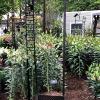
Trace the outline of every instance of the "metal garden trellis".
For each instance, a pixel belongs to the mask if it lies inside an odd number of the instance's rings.
[[[12,0],[12,45],[15,50],[16,50],[16,40],[15,27],[15,18],[14,20],[15,14],[15,9],[14,5],[15,7],[14,3],[15,5],[15,0]]]
[[[25,36],[26,42],[26,51],[28,56],[29,54],[29,50],[33,49],[34,48],[33,52],[34,50],[34,59],[35,73],[36,74],[36,55],[35,51],[36,53],[35,46],[35,38],[34,23],[34,0],[26,0],[24,1],[25,5],[25,10],[24,8],[25,12],[24,10],[25,14],[25,22],[26,32]],[[15,28],[15,24],[16,26],[15,20],[14,16],[15,18],[15,0],[12,0],[12,45],[15,50],[17,49],[16,46],[16,36],[15,31],[16,33]],[[30,80],[30,76],[29,63],[29,59],[26,60],[27,64],[27,69],[28,69],[26,74],[27,78],[27,91],[28,89],[27,94],[27,99],[30,100],[31,100],[31,93]],[[34,46],[32,47],[30,47],[28,39],[29,37],[31,42],[32,39]],[[29,5],[31,4],[32,5],[31,10],[32,13],[30,14],[31,13],[27,10],[29,10]],[[32,20],[28,20],[28,18],[26,17],[31,16],[32,18]],[[36,90],[37,88],[37,78],[36,80]],[[29,33],[32,33],[32,35],[29,35]],[[21,17],[21,13],[20,14],[20,19]],[[20,11],[21,11],[21,7],[20,7]],[[21,6],[21,4],[19,5]],[[36,76],[38,75],[34,75]],[[30,23],[31,22],[33,23]]]
[[[26,41],[26,45],[27,55],[29,54],[29,50],[34,49],[34,58],[35,72],[36,76],[35,74],[36,78],[35,76],[36,80],[36,91],[38,91],[37,82],[37,74],[36,59],[36,51],[35,47],[36,49],[35,44],[36,41],[35,36],[36,38],[34,23],[34,10],[35,0],[24,0],[25,4],[25,21],[26,33],[25,37]],[[63,0],[64,8],[64,12],[63,27],[63,97],[65,93],[65,57],[66,41],[66,10],[67,0]],[[14,9],[14,4],[15,0],[12,0],[13,5],[12,8],[12,35],[13,45],[13,49],[14,47],[16,51],[16,45],[15,41],[16,43],[15,34],[15,24],[14,15],[15,17],[14,12],[15,12]],[[29,80],[30,72],[28,68],[27,73],[27,86],[28,92],[27,99],[30,100],[31,100],[31,95],[30,78]],[[45,4],[45,0],[43,0],[43,14],[44,12],[43,17],[44,17],[43,20],[43,30],[45,34],[45,9],[46,5]],[[29,46],[29,42],[31,42],[27,39],[30,38],[33,42],[34,46],[32,47]],[[27,69],[29,66],[29,59],[27,59]],[[30,13],[29,9],[29,6],[30,4],[32,8]],[[32,18],[32,20],[30,20],[29,21],[28,16],[31,16]],[[30,36],[29,34],[31,31],[32,35]],[[29,28],[30,27],[32,28]],[[38,95],[38,92],[37,93]]]
[[[34,54],[34,62],[35,70],[35,74],[36,78],[35,76],[36,84],[36,92],[37,90],[37,74],[36,61],[36,57],[35,42],[35,36],[36,38],[35,34],[34,21],[34,2],[35,4],[34,0],[25,0],[25,22],[26,26],[25,24],[26,28],[26,36],[25,34],[26,41],[26,45],[27,55],[29,55],[29,52],[32,51],[34,52],[33,56]],[[28,92],[27,99],[30,100],[31,100],[31,90],[30,83],[30,79],[29,75],[30,77],[29,63],[29,59],[27,59],[27,70],[28,68],[27,73],[27,86]],[[30,47],[32,46],[28,43],[33,42],[33,47]],[[30,16],[32,19],[29,19]],[[31,40],[28,40],[29,39]]]
[[[45,34],[46,30],[46,0],[43,0],[43,31]]]
[[[66,47],[66,12],[67,6],[66,8],[67,2],[67,0],[63,0],[64,6],[64,13],[63,26],[63,97],[65,93],[65,67],[66,53],[65,54]],[[46,5],[46,1],[44,0],[43,1],[43,32],[45,33],[46,30],[45,29],[46,25],[45,27],[46,23],[45,21],[46,21],[45,17],[46,19],[46,7],[45,9]]]
[[[64,0],[64,13],[63,26],[63,97],[65,94],[65,66],[66,54],[65,49],[66,51],[66,12],[67,6],[66,8],[67,2],[67,0]]]

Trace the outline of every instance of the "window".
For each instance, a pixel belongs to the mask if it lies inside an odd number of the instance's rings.
[[[82,34],[82,23],[74,23],[76,24],[71,24],[71,34],[75,35],[80,34]]]

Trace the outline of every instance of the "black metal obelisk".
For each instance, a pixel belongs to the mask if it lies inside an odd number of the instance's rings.
[[[43,31],[45,34],[46,30],[46,0],[43,0]]]
[[[66,12],[67,6],[66,8],[67,4],[67,0],[62,1],[64,2],[64,9],[63,22],[63,97],[65,94],[65,69],[66,65],[65,67],[66,54],[65,52],[66,48],[66,35],[67,37],[66,32]]]
[[[16,42],[15,29],[15,0],[12,0],[12,45],[15,50],[16,50]]]

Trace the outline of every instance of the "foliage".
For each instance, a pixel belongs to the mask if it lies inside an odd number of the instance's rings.
[[[54,25],[58,23],[56,22],[60,21],[56,18],[62,18],[60,16],[62,13],[62,9],[61,9],[63,6],[63,1],[59,0],[49,0],[47,1],[46,2],[46,28],[51,29],[53,29],[55,26]],[[56,26],[57,27],[55,28],[59,28],[59,26]],[[54,23],[55,21],[56,23]],[[60,25],[60,24],[59,23],[59,25]]]
[[[63,5],[63,1],[59,0],[44,0],[40,1],[42,0],[37,0],[35,4],[35,13],[39,15],[41,15],[42,19],[44,17],[43,14],[44,16],[44,11],[45,9],[45,22],[46,26],[45,24],[47,30],[54,29],[55,25],[54,27],[54,22],[57,22],[59,20],[56,18],[62,18],[60,16],[62,13],[63,8],[62,10]],[[45,4],[45,8],[44,9],[44,4]],[[59,28],[58,25],[57,28]],[[59,25],[60,27],[60,24]]]
[[[68,46],[69,50],[68,48],[68,54],[66,54],[66,59],[67,57],[66,62],[66,68],[74,74],[79,75],[77,76],[81,76],[85,74],[86,70],[88,70],[89,67],[93,61],[97,59],[99,60],[100,56],[99,55],[100,49],[99,45],[100,47],[100,39],[98,38],[87,37],[75,36],[70,36],[67,38]]]
[[[100,9],[99,4],[100,6],[100,1],[98,0],[69,0],[68,5],[68,11],[78,11],[91,10],[99,10]]]
[[[1,69],[0,70],[0,91],[4,91],[6,86],[5,87],[6,80],[5,75],[5,71]]]
[[[100,9],[99,4],[100,6],[100,1],[98,0],[68,0],[67,3],[67,11],[75,11],[90,10],[99,10]],[[54,15],[55,11],[57,13],[61,13],[63,10],[63,4],[64,4],[62,0],[46,0],[46,7],[47,11],[52,12],[53,12]],[[37,0],[36,3],[35,11],[38,13],[40,13],[40,11],[43,11],[43,1],[39,0]],[[52,14],[51,15],[52,17]]]
[[[2,70],[0,70],[0,83],[2,79],[3,81],[5,78],[5,72]]]
[[[56,36],[59,37],[62,32],[61,22],[62,24],[61,20],[53,20],[52,25],[51,33]]]
[[[0,0],[0,15],[2,15],[6,13],[8,13],[6,12],[10,10],[10,5],[9,0],[4,1],[6,0]]]
[[[11,47],[12,45],[12,38],[10,34],[6,34],[1,36],[0,37],[0,47]]]
[[[41,34],[37,36],[37,43],[41,45],[40,46],[44,45],[42,46],[52,45],[50,46],[55,47],[58,43],[59,45],[59,43],[61,40],[61,38],[56,38],[54,35],[50,34],[42,34],[44,33]]]
[[[46,87],[48,92],[49,90],[50,92],[51,88],[50,80],[52,80],[56,79],[58,81],[58,85],[62,84],[61,83],[61,79],[62,75],[61,76],[62,70],[61,64],[58,61],[58,57],[57,52],[58,54],[56,46],[57,45],[59,44],[59,40],[54,36],[53,36],[50,34],[41,34],[37,36],[37,50],[38,48],[37,53],[37,70],[38,70],[37,72],[39,80],[38,83],[39,91],[44,91],[42,90],[45,86]],[[60,87],[59,87],[60,89],[62,88]]]
[[[1,48],[0,49],[0,54],[1,58],[3,53],[8,53],[9,51],[9,50],[3,47]]]
[[[92,63],[90,67],[88,72],[87,73],[89,81],[90,88],[91,88],[95,96],[95,98],[100,98],[100,64],[96,63]]]
[[[50,12],[53,12],[58,13],[58,12],[62,11],[63,1],[59,0],[45,0],[46,6],[46,10]],[[44,0],[37,0],[35,4],[36,4],[35,9],[36,13],[41,13],[39,12],[44,10],[43,9]]]
[[[61,74],[62,68],[60,64],[58,62],[58,58],[56,48],[54,48],[57,40],[53,37],[48,35],[39,35],[36,43],[36,47],[37,65],[37,76],[35,76],[34,58],[34,50],[29,52],[29,54],[27,57],[26,50],[26,49],[23,44],[22,46],[20,43],[20,46],[16,51],[12,50],[9,51],[8,56],[9,54],[7,64],[8,64],[8,68],[6,68],[6,74],[7,72],[6,78],[7,76],[7,81],[9,92],[9,97],[13,99],[15,99],[17,94],[20,94],[21,97],[23,97],[23,100],[27,95],[27,74],[26,74],[29,69],[30,73],[31,93],[33,95],[35,95],[36,91],[36,87],[35,80],[36,82],[35,78],[37,77],[39,81],[38,82],[38,90],[41,91],[42,87],[46,87],[48,91],[51,89],[50,82],[51,79],[57,79],[59,84],[61,84]],[[27,61],[26,63],[28,57],[29,60],[29,66],[27,69]],[[59,72],[59,76],[58,74]]]
[[[19,48],[19,49],[15,51],[13,50],[9,50],[8,55],[8,59],[7,63],[8,67],[5,69],[6,73],[7,81],[9,93],[9,98],[15,99],[17,94],[20,93],[21,96],[24,97],[28,94],[26,94],[27,92],[25,91],[27,91],[26,87],[27,83],[26,78],[26,70],[27,72],[26,64],[25,64],[27,56],[26,58],[25,53],[26,53],[24,49],[25,48],[21,49],[23,48]]]
[[[43,87],[47,87],[47,91],[50,91],[51,89],[50,79],[51,80],[57,80],[60,85],[61,83],[61,74],[62,70],[61,66],[58,61],[58,59],[57,50],[53,47],[52,46],[47,44],[47,45],[41,47],[41,49],[39,46],[38,50],[39,50],[37,58],[37,64],[38,72],[37,70],[38,78],[38,85],[40,89],[39,89],[39,91],[43,91],[44,90],[40,90],[43,89]]]
[[[80,36],[76,35],[78,36],[68,36],[66,40],[67,40],[66,51],[66,67],[67,71],[72,71],[70,72],[81,77],[82,76],[86,74],[86,72],[93,61],[99,62],[100,60],[100,38],[95,38],[87,36],[84,37]],[[43,38],[39,40],[41,41],[40,42],[45,48],[45,45],[49,44],[50,46],[57,47],[58,56],[60,56],[62,52],[62,41],[61,43],[62,39],[60,38],[58,38],[58,39],[46,34],[41,36]],[[54,40],[53,42],[51,41]],[[48,37],[50,38],[47,38]]]
[[[15,11],[20,7],[18,6],[21,1],[22,0],[16,0],[16,2],[14,2],[14,5],[13,2],[15,0],[0,0],[0,16],[5,14],[12,10],[13,5],[14,6],[15,7]]]
[[[2,67],[5,67],[1,65],[4,65],[4,60],[5,60],[7,56],[6,56],[5,52],[8,52],[8,50],[3,48],[0,48],[0,87],[1,91],[4,91],[6,86],[5,87],[6,81],[6,76],[5,78],[6,74],[4,68]]]
[[[36,83],[35,85],[36,78],[37,76],[38,82],[37,80],[38,90],[39,92],[43,92],[43,89],[45,89],[49,92],[52,88],[50,82],[50,80],[55,79],[57,79],[58,83],[58,85],[61,84],[62,72],[62,68],[60,62],[59,64],[59,59],[60,55],[58,54],[59,52],[59,48],[61,45],[60,53],[62,53],[62,39],[61,37],[57,38],[56,37],[51,35],[52,34],[39,34],[37,35],[36,36],[36,56],[37,64],[36,62],[37,70],[37,75],[36,77],[34,62],[34,49],[31,49],[33,50],[29,52],[29,55],[27,55],[26,51],[25,44],[20,44],[19,48],[15,51],[12,49],[8,51],[8,59],[9,59],[7,63],[8,64],[8,68],[6,68],[6,70],[7,76],[6,74],[7,79],[7,83],[8,85],[10,98],[14,99],[19,92],[20,92],[20,96],[24,98],[23,99],[27,96],[27,76],[26,74],[29,69],[30,72],[31,90],[31,94],[34,95],[35,95],[36,91]],[[66,70],[69,66],[69,71],[75,75],[77,75],[81,77],[84,73],[85,74],[91,64],[95,61],[96,63],[100,61],[100,38],[85,37],[79,36],[69,36],[65,39],[67,40],[66,53]],[[29,66],[27,69],[27,61],[26,63],[28,57],[29,61]],[[21,38],[22,40],[20,41],[25,41],[24,37],[23,39]]]

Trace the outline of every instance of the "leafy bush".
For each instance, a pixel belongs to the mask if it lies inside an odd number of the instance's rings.
[[[58,81],[58,85],[61,85],[61,81],[62,75],[61,76],[62,70],[62,69],[61,65],[58,60],[59,58],[57,54],[58,52],[56,46],[59,45],[60,37],[59,39],[54,36],[47,34],[41,34],[37,36],[37,44],[36,42],[37,48],[37,70],[38,70],[37,72],[38,76],[37,76],[39,81],[38,82],[38,88],[39,86],[38,90],[42,92],[43,92],[44,88],[48,91],[52,90],[51,89],[50,80],[52,80],[56,79]],[[59,87],[60,89],[62,88],[60,87]]]
[[[37,62],[37,68],[38,68],[37,72],[38,82],[39,91],[44,91],[42,89],[44,88],[42,87],[47,87],[47,91],[50,91],[51,90],[51,86],[50,81],[53,80],[57,80],[58,81],[58,85],[61,85],[61,80],[62,76],[61,78],[62,74],[61,76],[62,72],[62,68],[58,61],[58,59],[57,52],[55,48],[43,49],[45,48],[37,48],[40,49],[38,53],[39,54],[37,60],[38,64]],[[61,88],[60,86],[59,88]]]
[[[0,37],[0,47],[11,47],[12,45],[12,38],[10,34],[6,34],[1,36]]]
[[[90,88],[91,88],[95,96],[95,98],[100,98],[100,64],[96,63],[95,63],[91,64],[91,66],[89,67],[89,71],[87,73],[89,81]]]
[[[70,36],[67,38],[68,44],[68,54],[66,54],[66,60],[68,59],[66,66],[70,72],[71,71],[74,75],[75,74],[81,77],[81,76],[85,74],[85,73],[88,69],[92,62],[96,60],[96,59],[100,61],[100,38],[85,37],[77,36]]]
[[[36,48],[37,64],[37,75],[36,77],[35,75],[34,57],[34,47],[32,51],[30,51],[28,57],[27,55],[25,46],[20,44],[20,46],[15,52],[13,49],[9,50],[8,59],[8,63],[7,61],[8,67],[7,69],[6,67],[6,71],[7,75],[6,76],[8,80],[7,81],[9,92],[9,97],[13,99],[15,99],[17,95],[20,91],[20,96],[24,98],[26,98],[28,89],[27,86],[28,85],[27,80],[27,74],[26,74],[29,69],[30,73],[30,77],[31,89],[31,94],[32,96],[36,94],[36,78],[37,76],[38,80],[38,91],[41,91],[42,87],[46,87],[49,92],[51,88],[50,81],[50,80],[55,79],[57,79],[58,83],[58,85],[61,84],[61,74],[62,68],[60,64],[58,62],[57,49],[56,51],[55,45],[57,42],[56,38],[53,37],[48,35],[40,35],[37,37]],[[27,69],[27,59],[29,59],[29,66]]]
[[[6,82],[5,71],[0,69],[0,91],[4,92],[6,87]]]
[[[9,49],[8,56],[8,61],[6,62],[8,66],[8,67],[5,68],[7,81],[7,87],[9,91],[9,99],[15,99],[18,95],[19,93],[19,99],[21,95],[23,98],[24,99],[27,95],[27,82],[26,71],[27,73],[26,60],[27,58],[25,48],[22,47],[22,48],[17,49],[16,51],[12,49],[10,51]]]
[[[62,68],[60,63],[59,62],[59,58],[62,57],[62,39],[61,37],[57,38],[54,36],[47,34],[40,34],[36,36],[36,56],[37,64],[36,62],[37,70],[37,77],[35,73],[34,58],[34,47],[29,53],[29,55],[27,55],[25,46],[24,44],[20,44],[19,48],[15,51],[13,49],[9,50],[8,55],[8,59],[9,59],[7,63],[9,67],[5,69],[7,74],[6,77],[8,78],[7,83],[8,85],[10,98],[14,99],[16,96],[16,94],[20,92],[21,97],[23,97],[23,100],[27,95],[27,76],[26,74],[29,69],[30,73],[30,79],[29,77],[31,84],[31,95],[37,94],[36,93],[36,85],[35,80],[36,82],[36,76],[38,80],[38,90],[40,93],[42,89],[47,89],[45,90],[50,91],[51,89],[50,80],[55,79],[57,79],[58,83],[58,85],[61,84],[62,72]],[[67,40],[66,51],[66,70],[70,72],[81,77],[84,73],[85,74],[91,64],[95,61],[96,63],[100,61],[100,38],[85,37],[77,36],[69,36],[65,39]],[[29,66],[27,69],[27,59],[29,59]],[[30,45],[33,46],[33,43]],[[59,48],[60,46],[60,50]]]

